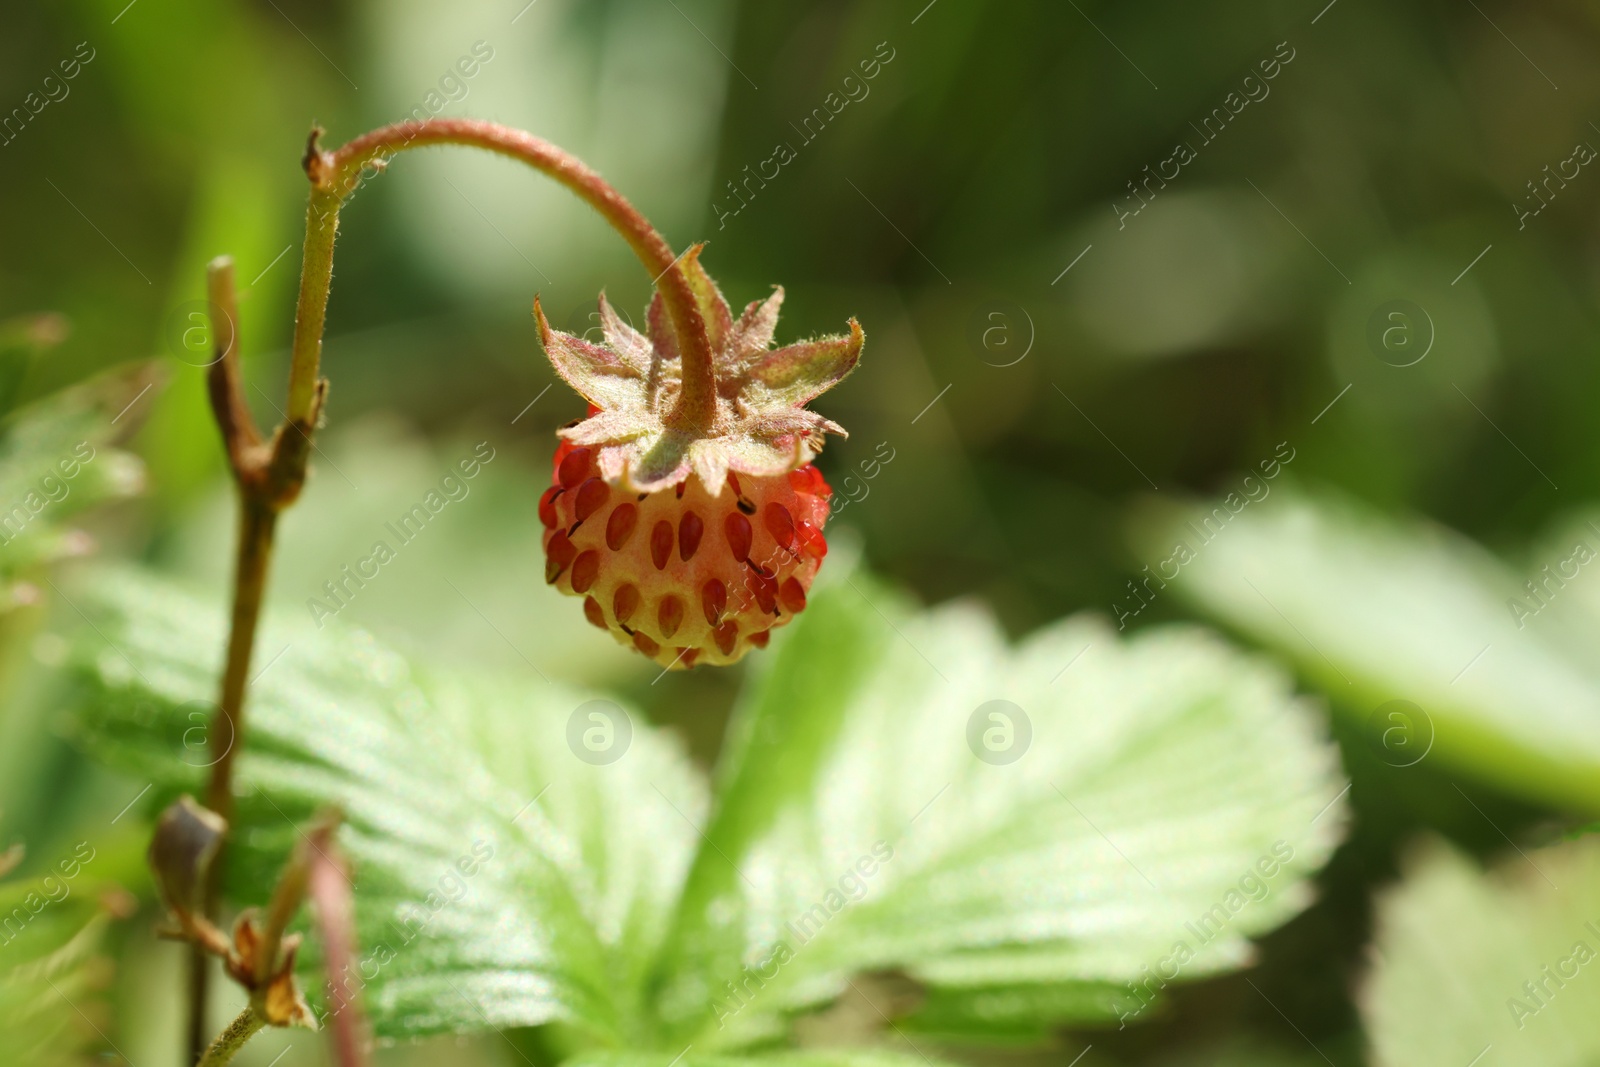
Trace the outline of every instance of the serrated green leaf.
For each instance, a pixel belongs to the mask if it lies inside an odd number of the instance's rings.
[[[487,678],[444,671],[418,672],[369,637],[330,622],[322,629],[270,617],[260,636],[259,674],[250,691],[247,743],[237,766],[238,811],[228,880],[236,901],[264,898],[303,821],[318,807],[338,804],[348,816],[340,840],[353,862],[365,1001],[379,1035],[395,1037],[564,1021],[602,1042],[639,1040],[643,975],[657,948],[695,841],[693,825],[705,806],[704,787],[673,743],[633,714],[631,743],[619,760],[598,766],[580,760],[567,745],[569,718],[587,696],[533,678]],[[103,756],[175,791],[200,787],[207,750],[202,746],[224,633],[222,613],[152,578],[114,571],[100,574],[77,601],[94,620],[82,659],[82,740]],[[306,989],[322,989],[322,978],[307,969]]]
[[[662,968],[660,1010],[674,1030],[703,1049],[759,1040],[778,1032],[781,1013],[832,999],[860,971],[895,968],[932,987],[952,1026],[1019,1028],[1054,1016],[1112,1018],[1159,993],[1161,960],[1185,979],[1240,965],[1250,957],[1249,936],[1277,925],[1308,903],[1306,876],[1324,862],[1343,825],[1337,759],[1310,706],[1294,697],[1284,674],[1197,629],[1166,629],[1123,642],[1099,619],[1068,619],[1011,650],[986,614],[965,605],[917,615],[860,576],[818,590],[809,609],[785,633],[738,713],[705,845],[697,857]],[[1004,711],[1022,736],[1017,713],[982,705],[1009,700],[1031,721],[1031,744],[1006,750]]]
[[[1404,764],[1427,755],[1523,796],[1591,812],[1600,809],[1600,677],[1593,650],[1600,645],[1600,618],[1575,594],[1557,595],[1534,617],[1521,617],[1508,605],[1528,595],[1509,568],[1457,534],[1423,523],[1401,525],[1333,495],[1316,497],[1283,488],[1231,515],[1222,505],[1202,533],[1204,509],[1162,509],[1150,515],[1135,534],[1141,552],[1168,581],[1156,594],[1185,597],[1287,656],[1334,697],[1337,707],[1366,718],[1387,701],[1408,700],[1424,712],[1418,723],[1400,722],[1414,751],[1386,751],[1392,763]],[[1181,566],[1163,567],[1181,542],[1194,556]]]
[[[1600,977],[1600,841],[1590,839],[1506,857],[1498,869],[1484,875],[1471,860],[1434,841],[1413,857],[1404,881],[1379,899],[1374,964],[1361,993],[1362,1008],[1376,1067],[1441,1067],[1521,1065],[1580,1067],[1600,1061],[1600,1012],[1595,1009]]]

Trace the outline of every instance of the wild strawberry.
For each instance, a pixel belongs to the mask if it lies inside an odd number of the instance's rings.
[[[852,318],[849,334],[770,349],[784,290],[749,305],[737,321],[698,261],[699,245],[680,261],[698,303],[712,360],[711,374],[698,376],[688,368],[659,293],[649,307],[646,337],[621,320],[601,295],[602,344],[552,330],[535,300],[541,340],[558,373],[590,402],[589,417],[562,429],[551,486],[541,498],[547,580],[565,593],[583,598],[586,618],[666,668],[686,669],[699,663],[732,664],[801,610],[828,546],[823,535],[831,490],[811,461],[822,446],[824,431],[844,435],[844,429],[803,406],[845,376],[857,363],[865,337]]]

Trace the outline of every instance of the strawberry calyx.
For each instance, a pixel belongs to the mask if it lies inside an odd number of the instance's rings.
[[[631,491],[649,493],[676,485],[692,474],[712,497],[721,493],[729,472],[759,477],[776,476],[806,466],[821,449],[826,432],[846,436],[843,427],[806,408],[806,404],[846,376],[858,363],[865,336],[853,318],[848,333],[771,348],[784,293],[780,285],[764,300],[751,302],[736,320],[717,286],[700,264],[698,244],[686,252],[675,269],[687,279],[705,326],[711,360],[709,395],[696,395],[697,368],[686,360],[659,291],[650,303],[645,334],[626,323],[600,295],[601,343],[552,329],[536,298],[535,313],[543,346],[558,374],[591,403],[591,415],[559,432],[568,442],[595,449],[600,478]]]

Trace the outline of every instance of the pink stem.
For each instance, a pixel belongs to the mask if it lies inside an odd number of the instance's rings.
[[[313,136],[304,164],[312,185],[293,350],[288,415],[293,422],[311,418],[332,266],[338,207],[356,187],[363,167],[383,164],[398,151],[431,145],[454,144],[478,147],[524,162],[561,183],[598,211],[629,243],[660,291],[683,353],[683,390],[674,420],[688,430],[706,430],[715,412],[715,387],[710,346],[702,314],[685,275],[665,239],[619,192],[583,162],[561,148],[525,132],[482,121],[463,119],[427,119],[401,122],[369,132],[330,152],[319,149]]]

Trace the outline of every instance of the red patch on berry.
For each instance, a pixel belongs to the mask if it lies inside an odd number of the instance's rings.
[[[770,642],[770,629],[785,624],[805,607],[808,590],[827,547],[821,528],[828,516],[827,499],[815,491],[822,483],[813,466],[767,478],[743,474],[730,478],[715,497],[693,477],[655,493],[634,495],[598,478],[594,450],[563,446],[553,470],[552,485],[539,498],[549,581],[561,592],[580,597],[585,619],[666,668],[682,670],[697,664],[727,664]]]
[[[752,573],[747,580],[747,586],[750,590],[763,614],[771,614],[775,613],[779,588],[778,584],[772,577],[756,573]]]
[[[827,555],[827,542],[821,531],[808,522],[802,521],[797,526],[797,535],[801,544],[801,551],[812,558],[819,561]]]
[[[579,447],[574,449],[561,460],[558,470],[558,478],[562,488],[571,489],[583,482],[588,472],[591,453],[588,448]]]
[[[727,600],[726,587],[719,579],[711,579],[703,585],[701,592],[701,605],[707,621],[713,627],[717,626],[726,608]]]
[[[821,491],[826,488],[819,471],[813,465],[806,465],[789,473],[789,481],[792,488],[798,493],[805,493],[813,495],[821,495]]]
[[[741,562],[748,559],[753,540],[753,531],[749,520],[742,514],[736,511],[727,516],[724,523],[725,534],[734,559]]]
[[[625,625],[641,602],[641,597],[637,588],[631,584],[625,584],[617,588],[613,598],[613,613],[619,625]]]
[[[779,546],[790,552],[795,551],[795,526],[792,514],[782,503],[774,502],[768,504],[763,512],[764,525]]]
[[[547,561],[546,574],[547,582],[554,583],[572,562],[578,551],[564,531],[557,531],[552,536],[546,548]]]
[[[651,537],[651,550],[652,560],[656,569],[661,571],[665,568],[670,557],[673,543],[673,527],[669,521],[663,520],[655,525]]]
[[[593,585],[599,573],[600,565],[600,554],[593,549],[582,552],[572,563],[571,582],[574,591],[578,593],[586,593]]]
[[[630,537],[637,521],[638,511],[636,505],[630,502],[626,502],[614,508],[607,523],[606,534],[606,543],[611,550],[617,551],[622,549]]]
[[[684,620],[684,608],[683,601],[678,597],[669,595],[663,598],[658,609],[658,624],[664,638],[671,638],[678,630]]]
[[[704,531],[704,525],[699,515],[690,510],[682,516],[678,529],[678,539],[680,560],[686,562],[693,558],[699,547]]]
[[[575,505],[575,515],[579,521],[583,521],[600,509],[609,500],[610,488],[604,481],[596,477],[591,477],[582,483],[578,490]]]
[[[796,579],[791,577],[784,582],[779,591],[779,596],[785,608],[796,614],[804,610],[807,601],[805,590]]]

